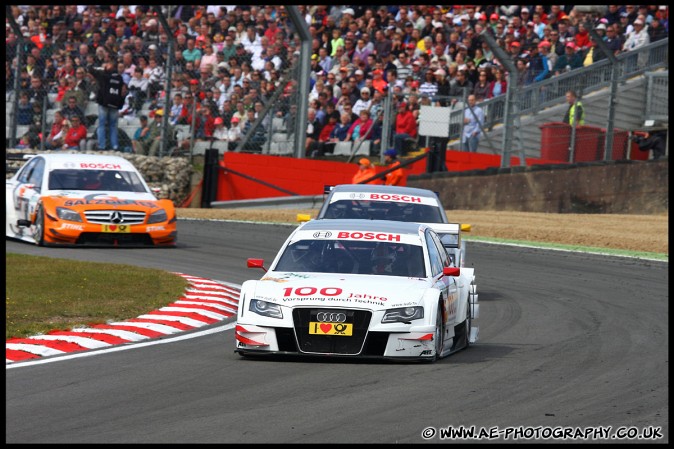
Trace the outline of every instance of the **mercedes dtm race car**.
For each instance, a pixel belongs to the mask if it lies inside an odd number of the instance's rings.
[[[352,219],[389,220],[396,221],[425,223],[432,227],[440,236],[455,266],[464,266],[466,253],[465,242],[461,237],[461,232],[469,232],[472,227],[468,224],[450,224],[440,200],[437,194],[431,190],[409,187],[379,185],[345,184],[334,186],[326,186],[327,197],[317,215],[316,220],[345,218]],[[300,213],[297,218],[299,222],[310,220],[309,216]]]
[[[6,237],[15,238],[42,246],[65,245],[157,246],[175,246],[177,237],[175,208],[171,200],[157,200],[137,169],[127,160],[119,156],[83,154],[40,154],[33,157],[11,178],[6,181]]]
[[[312,220],[302,224],[292,232],[261,279],[245,281],[242,285],[237,317],[235,351],[242,355],[282,354],[433,361],[467,347],[477,339],[478,331],[472,320],[478,317],[477,295],[474,290],[473,269],[452,266],[436,232],[425,224],[373,220],[338,219],[334,220]],[[248,259],[248,266],[265,269],[263,259]]]

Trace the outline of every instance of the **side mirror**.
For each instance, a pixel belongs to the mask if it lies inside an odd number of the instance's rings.
[[[471,230],[471,225],[469,224],[461,224],[460,228],[462,232],[470,232]]]
[[[250,258],[248,259],[247,260],[247,268],[260,268],[267,272],[267,270],[264,266],[264,259]]]
[[[443,274],[446,276],[450,276],[455,277],[460,276],[460,268],[458,267],[444,267],[443,270]]]
[[[309,221],[311,220],[311,216],[308,214],[297,214],[296,219],[300,223]]]

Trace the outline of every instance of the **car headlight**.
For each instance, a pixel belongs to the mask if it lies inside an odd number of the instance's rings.
[[[62,207],[57,207],[56,209],[57,215],[59,219],[64,220],[78,222],[82,222],[82,219],[79,213],[70,209]]]
[[[280,305],[264,301],[254,299],[251,300],[249,310],[258,314],[261,315],[279,319],[283,318],[282,311]]]
[[[166,212],[164,209],[160,209],[149,216],[147,223],[148,224],[158,223],[166,221],[168,217]]]
[[[390,309],[386,310],[383,318],[382,319],[382,323],[403,322],[409,322],[413,320],[419,319],[424,317],[424,308],[420,306],[413,307],[406,307]]]

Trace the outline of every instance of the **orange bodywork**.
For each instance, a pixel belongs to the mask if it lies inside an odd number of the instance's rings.
[[[95,197],[79,198],[72,198],[57,196],[41,198],[42,209],[44,214],[44,245],[101,245],[124,246],[175,246],[177,237],[177,219],[173,202],[167,199],[159,200],[132,200],[100,195]],[[59,218],[56,208],[64,208],[76,213],[81,221]],[[31,222],[35,225],[37,218],[37,211],[31,215]],[[162,209],[166,212],[165,217],[161,213],[150,218]]]

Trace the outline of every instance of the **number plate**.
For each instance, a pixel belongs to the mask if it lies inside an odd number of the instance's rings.
[[[336,323],[314,322],[309,322],[309,334],[324,335],[348,336],[352,336],[353,328],[353,323]]]
[[[102,227],[102,232],[107,233],[130,233],[131,227],[130,225],[111,225],[103,224]]]

